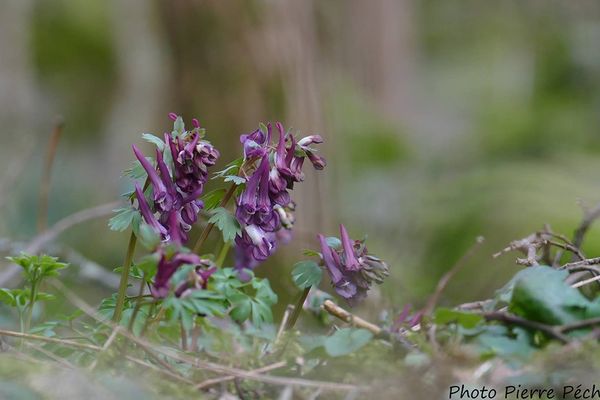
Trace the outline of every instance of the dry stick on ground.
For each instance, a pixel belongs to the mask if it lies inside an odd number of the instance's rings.
[[[54,361],[55,361],[69,369],[76,369],[75,365],[74,365],[66,359],[58,356],[40,346],[35,345],[32,343],[26,342],[27,347],[29,347],[43,354]]]
[[[0,336],[6,336],[19,338],[42,341],[66,346],[74,347],[87,350],[97,351],[101,351],[103,349],[101,347],[94,345],[82,343],[71,340],[54,338],[31,334],[29,334],[0,329]]]
[[[43,172],[42,180],[40,186],[38,213],[37,228],[39,233],[45,230],[47,226],[48,210],[48,205],[52,168],[58,145],[64,126],[64,120],[60,117],[58,117],[52,132],[49,143]]]
[[[213,385],[229,381],[234,379],[237,377],[232,375],[220,377],[217,378],[209,379],[198,384],[193,388],[197,389],[204,389],[209,387]],[[259,374],[267,372],[287,366],[287,362],[281,361],[276,363],[272,364],[259,368],[249,371],[251,373],[255,374]]]
[[[341,320],[354,326],[368,330],[376,336],[383,335],[384,333],[383,329],[378,326],[367,321],[347,311],[330,300],[326,300],[322,306],[325,311]]]
[[[174,349],[167,351],[159,347],[152,349],[152,344],[140,338],[138,338],[123,329],[120,334],[143,349],[148,355],[164,366],[162,360],[153,353],[157,353],[172,359],[195,367],[246,379],[258,381],[265,383],[277,385],[289,385],[318,388],[326,390],[335,391],[367,390],[367,387],[340,383],[292,378],[257,374],[258,373],[225,366],[211,362],[203,361],[197,358],[193,358]],[[92,307],[76,295],[59,281],[53,279],[48,281],[59,290],[70,302],[92,318],[105,325],[113,328],[117,325],[109,321],[100,318]],[[172,368],[167,363],[166,368]],[[179,375],[180,378],[185,379]]]
[[[585,259],[580,261],[572,262],[566,264],[559,268],[562,269],[570,269],[578,267],[599,265],[600,263],[600,257],[594,257],[596,258]]]
[[[102,347],[100,351],[101,352],[92,363],[89,368],[90,371],[93,371],[97,365],[100,355],[107,350],[116,338],[121,328],[120,326],[116,326],[118,327],[114,328],[110,335]]]
[[[62,346],[71,347],[99,352],[103,352],[103,347],[81,343],[70,340],[46,337],[44,336],[29,334],[25,334],[18,332],[4,330],[0,330],[0,336],[7,336],[25,339],[26,340],[32,340],[45,342],[62,345]],[[192,384],[192,382],[178,375],[173,373],[166,369],[162,369],[131,356],[125,355],[126,359],[137,364],[142,365],[189,384]]]
[[[579,226],[575,231],[573,235],[572,245],[577,248],[581,248],[584,239],[587,232],[591,226],[600,216],[600,203],[594,207],[590,209],[582,205],[583,213],[583,217]],[[554,263],[553,265],[559,265],[563,252],[559,251],[555,256]],[[573,256],[572,262],[575,261]]]
[[[433,294],[430,298],[424,310],[423,315],[427,316],[431,314],[435,307],[438,301],[440,296],[452,278],[466,263],[473,255],[475,252],[484,241],[484,237],[480,236],[476,238],[476,241],[462,257],[453,265],[449,271],[445,273],[439,281]]]
[[[580,281],[577,282],[571,285],[574,288],[578,288],[594,282],[600,281],[600,275],[597,275],[590,278]]]
[[[113,202],[82,210],[68,216],[60,220],[56,223],[48,230],[34,237],[32,241],[23,249],[24,252],[34,254],[38,252],[46,245],[66,230],[76,225],[84,222],[111,214],[113,209],[118,206],[119,202]],[[0,274],[0,286],[3,286],[6,282],[10,281],[18,275],[21,270],[17,265],[12,265]]]

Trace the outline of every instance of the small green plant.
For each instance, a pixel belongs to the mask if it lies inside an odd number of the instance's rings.
[[[68,264],[59,262],[58,258],[45,255],[38,256],[22,253],[18,256],[12,257],[7,257],[7,259],[20,266],[22,269],[25,288],[12,289],[0,288],[0,301],[14,308],[18,311],[21,329],[22,332],[27,332],[30,328],[32,320],[33,310],[36,302],[43,301],[54,300],[54,295],[40,291],[41,285],[46,278],[58,276],[60,270],[66,268]]]

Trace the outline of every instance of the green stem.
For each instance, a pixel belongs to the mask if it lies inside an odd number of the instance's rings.
[[[25,320],[23,330],[24,328],[24,333],[28,332],[30,328],[32,317],[34,304],[35,304],[37,293],[37,281],[36,283],[34,279],[31,284],[31,289],[29,303],[27,307],[27,312]]]
[[[144,273],[141,280],[135,307],[129,322],[128,327],[128,329],[131,333],[132,331],[135,320],[143,302],[142,300],[143,298],[143,293],[146,281],[146,274]]]
[[[187,332],[184,326],[183,321],[181,318],[180,322],[181,338],[181,343],[182,351],[184,351],[184,352],[188,350],[188,343]]]
[[[151,307],[148,316],[140,333],[140,337],[143,337],[149,326],[152,320],[151,315],[155,312],[157,303],[155,299],[151,304]]]
[[[232,243],[232,242],[228,241],[223,244],[223,247],[222,247],[215,263],[218,268],[222,267],[224,262],[231,247]]]
[[[298,319],[303,307],[303,305],[312,287],[313,286],[308,286],[310,287],[305,288],[301,294],[288,321],[286,325],[285,330],[292,330],[295,325]]]
[[[204,244],[210,233],[215,224],[209,223],[204,229],[201,233],[193,249],[194,254],[195,252],[197,255]],[[221,207],[225,207],[235,192],[237,187],[235,183],[230,186],[230,187],[222,199],[219,205]]]
[[[137,239],[134,232],[132,230],[130,237],[128,247],[123,266],[121,276],[119,289],[117,299],[113,316],[112,320],[117,323],[121,320],[125,299],[128,284],[128,280],[130,269],[132,262],[135,250]]]

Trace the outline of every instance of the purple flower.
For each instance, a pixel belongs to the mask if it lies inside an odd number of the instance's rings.
[[[184,297],[193,290],[197,290],[206,289],[210,276],[216,272],[217,268],[213,261],[209,259],[200,259],[199,265],[192,271],[185,282],[181,283],[175,291],[175,295],[178,297]]]
[[[352,241],[349,237],[345,227],[340,225],[341,244],[340,248],[330,246],[324,236],[319,233],[318,238],[321,248],[322,262],[330,277],[335,290],[339,295],[347,300],[350,305],[354,305],[359,301],[365,297],[373,282],[379,284],[383,283],[384,278],[389,275],[389,267],[385,262],[374,256],[369,254],[363,242],[359,241]]]
[[[190,131],[183,130],[182,120],[175,113],[170,113],[169,118],[174,121],[177,128],[171,134],[165,133],[164,137],[166,146],[164,154],[161,148],[156,150],[156,168],[137,147],[133,146],[134,153],[147,174],[152,193],[150,205],[138,183],[135,184],[135,194],[139,210],[145,222],[161,235],[163,242],[169,242],[179,247],[187,241],[188,237],[187,233],[197,221],[199,212],[203,207],[203,202],[199,200],[208,177],[208,168],[216,163],[220,153],[207,141],[202,139],[204,132],[195,118],[192,122],[194,129]],[[180,295],[192,288],[205,288],[207,279],[216,270],[211,267],[205,268],[206,260],[201,260],[196,254],[167,251],[162,246],[157,250],[160,260],[152,288],[152,295],[161,299],[169,293],[169,281],[177,269],[184,264],[197,265],[193,282],[188,282],[187,286],[177,288],[176,293]]]
[[[171,134],[165,133],[164,137],[168,153],[164,154],[160,149],[156,149],[156,168],[150,163],[139,149],[134,145],[132,150],[146,172],[151,185],[153,204],[149,205],[140,194],[141,190],[136,189],[136,195],[140,209],[145,221],[161,235],[164,241],[170,241],[180,244],[187,242],[187,233],[197,221],[198,212],[203,208],[203,202],[197,198],[202,194],[204,185],[208,179],[208,167],[213,166],[219,156],[219,152],[207,141],[201,139],[200,125],[198,120],[193,120],[194,130]],[[180,121],[175,113],[170,113],[168,117],[174,121]],[[165,159],[165,155],[169,156],[169,162]]]
[[[160,258],[158,263],[157,272],[151,290],[152,295],[157,298],[163,298],[167,296],[169,292],[169,281],[178,268],[185,264],[196,265],[200,265],[201,261],[200,257],[192,253],[186,253],[176,252],[173,254],[168,254],[170,253],[161,247],[158,252]]]
[[[325,166],[325,160],[315,154],[316,150],[309,145],[322,143],[323,139],[318,135],[311,135],[297,141],[291,133],[285,131],[282,124],[278,122],[275,125],[279,134],[277,143],[271,143],[272,135],[272,124],[267,124],[265,132],[259,129],[239,137],[244,147],[244,169],[247,173],[246,186],[237,200],[236,216],[243,229],[242,235],[236,239],[236,265],[238,269],[254,267],[273,253],[278,241],[289,240],[289,235],[284,231],[292,229],[294,220],[293,212],[295,206],[291,200],[290,191],[295,183],[305,179],[302,170],[304,159],[308,157],[317,170]]]

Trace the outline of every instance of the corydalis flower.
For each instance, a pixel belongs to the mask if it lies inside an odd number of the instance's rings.
[[[169,292],[169,282],[174,273],[183,265],[187,264],[194,265],[200,265],[203,261],[195,254],[169,251],[161,247],[157,252],[159,259],[156,275],[151,290],[152,295],[156,298],[163,298],[167,296]]]
[[[185,131],[180,117],[170,112],[169,117],[174,120],[176,129],[171,133],[164,133],[165,149],[156,148],[156,168],[134,144],[133,148],[134,154],[146,172],[152,191],[151,201],[152,205],[148,204],[143,192],[137,184],[135,193],[140,211],[145,221],[167,241],[171,241],[181,244],[187,241],[187,233],[196,221],[198,213],[203,207],[203,203],[198,198],[202,193],[205,184],[208,179],[208,167],[213,166],[219,156],[219,152],[207,141],[201,139],[204,132],[196,119],[192,120],[194,128],[190,131]]]
[[[236,238],[237,268],[252,268],[272,254],[276,247],[278,237],[290,236],[278,234],[283,230],[291,230],[294,220],[293,211],[295,206],[291,199],[289,191],[293,189],[294,183],[304,180],[302,169],[305,159],[308,158],[316,169],[323,169],[326,164],[325,160],[316,154],[316,150],[310,146],[324,142],[319,135],[311,135],[298,140],[290,133],[285,131],[282,124],[277,121],[278,141],[272,144],[273,135],[271,123],[249,134],[242,135],[240,139],[244,147],[244,170],[252,172],[247,176],[245,189],[237,199],[236,217],[242,226],[242,234]]]
[[[178,297],[183,297],[194,290],[206,289],[209,279],[217,270],[215,263],[209,259],[200,259],[199,263],[189,275],[187,280],[179,285],[174,294]]]
[[[385,262],[374,256],[369,254],[363,241],[351,240],[344,225],[340,225],[340,234],[341,246],[331,246],[323,235],[319,234],[318,237],[321,247],[322,262],[328,273],[335,290],[339,295],[347,300],[350,305],[354,305],[360,300],[366,297],[367,293],[373,282],[381,284],[385,277],[389,276],[389,267]]]

